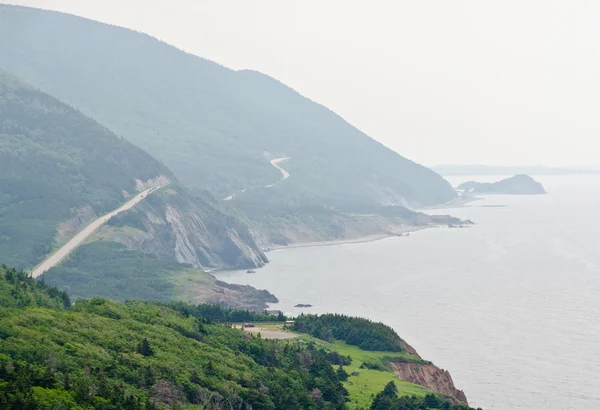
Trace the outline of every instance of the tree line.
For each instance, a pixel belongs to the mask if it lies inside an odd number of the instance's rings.
[[[307,333],[317,338],[330,342],[334,340],[341,340],[351,345],[355,345],[364,350],[375,351],[402,352],[403,348],[403,341],[392,328],[382,323],[378,323],[367,319],[353,317],[337,314],[325,314],[321,315],[302,315],[297,318],[292,326],[292,330],[303,333]]]

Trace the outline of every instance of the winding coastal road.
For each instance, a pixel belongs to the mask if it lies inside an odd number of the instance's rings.
[[[120,213],[129,210],[153,192],[163,187],[147,189],[136,196],[119,208],[93,221],[67,243],[44,261],[32,271],[32,275],[35,279],[62,261],[65,257],[78,247],[92,234],[109,220]]]
[[[276,182],[272,184],[267,185],[263,188],[270,188],[275,186],[279,183],[289,178],[290,174],[278,164],[282,162],[290,159],[290,157],[286,157],[284,158],[279,158],[271,160],[270,163],[281,172],[282,178]],[[224,199],[224,201],[229,201],[233,199],[238,193],[243,193],[247,191],[247,188],[238,192],[232,194]]]
[[[280,182],[289,178],[290,176],[289,172],[288,172],[280,166],[279,165],[280,162],[286,161],[290,159],[290,157],[285,157],[287,158],[280,158],[271,160],[270,163],[282,173],[282,178],[281,180],[276,182],[276,183],[265,186],[265,188],[269,188],[274,186],[278,184]]]

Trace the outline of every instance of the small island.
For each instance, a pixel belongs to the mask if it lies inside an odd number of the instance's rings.
[[[471,181],[462,184],[458,186],[458,189],[470,194],[497,194],[520,195],[538,195],[547,193],[541,183],[538,182],[528,175],[521,174],[516,176],[492,183],[483,183]]]

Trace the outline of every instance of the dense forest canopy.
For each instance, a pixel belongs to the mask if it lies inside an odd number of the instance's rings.
[[[132,301],[126,305],[99,298],[79,301],[71,308],[65,294],[12,269],[0,267],[0,408],[133,409],[181,408],[304,409],[344,409],[347,394],[325,352],[310,345],[263,340],[226,326],[214,324],[211,320],[186,316],[164,306]]]
[[[161,306],[165,306],[177,311],[186,316],[190,316],[207,319],[212,321],[225,323],[258,322],[274,322],[272,321],[284,322],[290,319],[280,312],[276,315],[266,312],[257,312],[241,309],[229,308],[216,304],[201,304],[195,305],[180,301],[161,302],[159,301],[149,301],[147,302]]]
[[[367,319],[355,318],[349,316],[337,314],[323,314],[321,315],[302,315],[297,318],[293,324],[292,329],[299,332],[307,333],[313,336],[326,341],[341,340],[351,345],[355,345],[364,350],[399,352],[403,350],[403,341],[392,328],[384,324],[373,322]]]

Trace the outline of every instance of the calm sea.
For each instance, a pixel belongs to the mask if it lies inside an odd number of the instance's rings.
[[[458,388],[464,389],[472,406],[493,409],[600,409],[600,176],[537,176],[550,193],[544,196],[490,196],[467,207],[437,211],[472,220],[478,224],[470,229],[428,229],[406,237],[389,239],[368,243],[283,250],[269,253],[270,264],[256,273],[224,272],[217,274],[222,280],[269,289],[282,301],[273,307],[292,313],[309,312],[337,312],[366,317],[389,324],[425,358],[450,371]],[[313,304],[311,309],[295,309],[297,303]],[[451,179],[454,184],[470,178]]]

